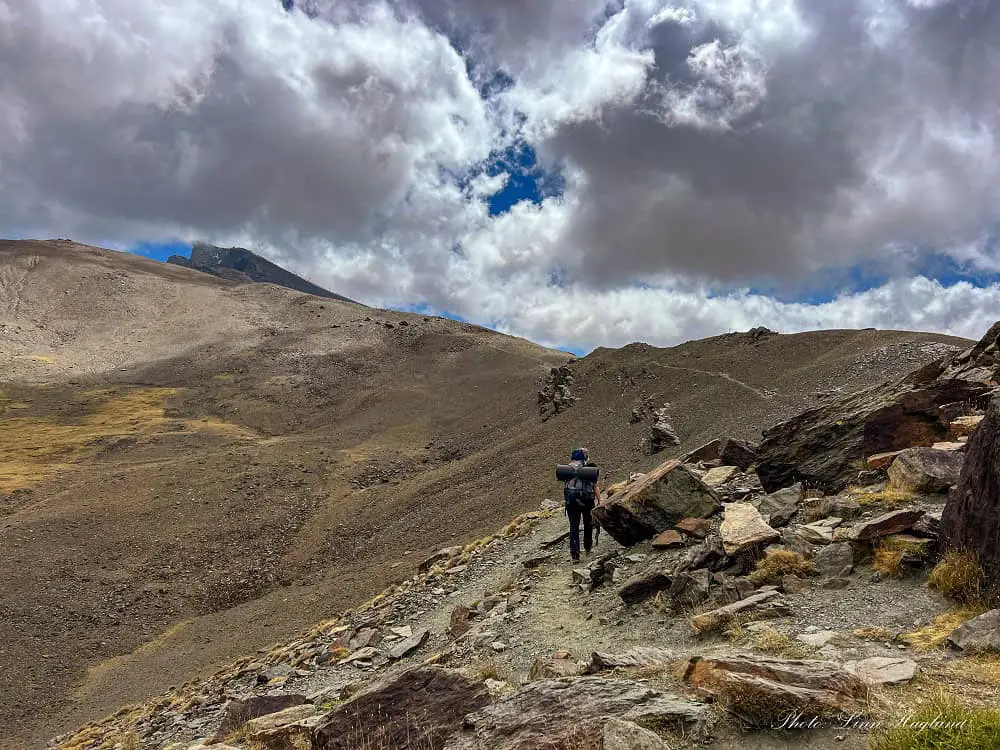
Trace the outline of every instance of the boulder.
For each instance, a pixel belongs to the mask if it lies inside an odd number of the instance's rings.
[[[851,714],[865,709],[868,696],[868,685],[857,676],[831,662],[786,660],[762,657],[747,657],[736,656],[728,658],[692,658],[684,670],[684,681],[713,696],[730,711],[756,726],[775,727],[793,711],[808,717]]]
[[[666,549],[679,547],[683,547],[685,543],[684,537],[677,530],[669,529],[656,536],[652,541],[651,546],[656,549]]]
[[[626,604],[633,604],[641,602],[670,587],[672,583],[672,577],[664,571],[658,570],[653,570],[628,578],[617,593]]]
[[[824,506],[828,515],[837,517],[846,520],[851,520],[859,517],[862,513],[862,508],[859,503],[845,496],[835,496],[828,498],[824,498]]]
[[[793,529],[796,534],[808,543],[816,545],[825,545],[834,541],[834,537],[835,531],[840,524],[842,520],[833,516],[808,524],[793,525]]]
[[[918,670],[918,664],[910,659],[903,657],[871,657],[863,660],[848,662],[844,664],[845,670],[851,672],[870,685],[897,684],[907,682],[914,678]]]
[[[867,522],[860,523],[851,530],[851,538],[860,541],[865,541],[909,530],[924,516],[925,511],[917,509],[907,509],[889,512]]]
[[[721,538],[715,534],[711,534],[699,544],[687,549],[672,571],[675,574],[684,571],[705,568],[711,571],[718,571],[730,565],[730,559],[724,550]]]
[[[948,424],[940,419],[937,407],[957,401],[981,402],[989,390],[989,385],[976,381],[946,377],[940,367],[922,369],[896,383],[877,386],[841,397],[805,411],[789,420],[763,431],[764,438],[759,447],[756,469],[765,490],[772,492],[799,480],[832,494],[844,489],[857,473],[857,462],[867,456],[918,446],[928,446],[948,438]]]
[[[630,546],[655,536],[685,518],[710,516],[719,509],[720,503],[716,494],[676,459],[664,463],[638,480],[621,493],[593,511],[594,518],[607,533],[623,546]]]
[[[720,528],[720,532],[725,552],[732,555],[752,547],[765,545],[779,538],[780,533],[767,524],[754,506],[748,503],[731,503],[725,505],[724,518]]]
[[[964,455],[953,451],[936,450],[932,448],[920,447],[902,451],[888,468],[889,484],[891,488],[909,492],[928,493],[943,492],[958,482],[964,460]]]
[[[711,530],[711,523],[708,519],[702,518],[684,518],[677,522],[674,528],[689,536],[700,539],[704,539]]]
[[[676,658],[673,653],[665,649],[654,647],[637,647],[622,653],[592,652],[590,664],[585,669],[586,674],[595,674],[600,672],[623,668],[635,668],[666,667],[672,664]]]
[[[313,750],[355,750],[360,747],[413,747],[442,748],[447,738],[460,728],[465,716],[487,705],[490,701],[490,695],[484,683],[456,671],[436,666],[422,666],[407,670],[367,687],[325,715],[313,732]]]
[[[719,459],[720,449],[722,443],[722,439],[715,439],[702,445],[690,452],[684,455],[681,459],[683,463],[694,464],[694,463],[715,461]]]
[[[757,447],[745,441],[726,437],[721,440],[719,450],[719,458],[723,465],[730,465],[735,466],[744,471],[748,469],[757,459]]]
[[[852,572],[854,564],[853,550],[850,544],[846,542],[838,542],[824,547],[817,552],[813,559],[813,563],[820,574],[829,577],[842,577]]]
[[[767,495],[760,500],[759,507],[760,514],[765,518],[768,525],[775,528],[787,525],[798,510],[799,504],[804,499],[804,491],[801,483],[797,483],[791,486]]]
[[[312,729],[319,719],[317,708],[311,704],[304,704],[285,709],[279,712],[256,718],[247,722],[241,733],[256,747],[262,750],[294,750],[309,746]]]
[[[1000,400],[994,399],[990,404],[984,419],[970,439],[964,466],[957,487],[951,494],[944,509],[941,521],[941,540],[946,548],[967,551],[976,557],[982,567],[987,588],[990,593],[1000,593],[1000,544],[996,543],[1000,535]]]
[[[719,487],[734,478],[739,472],[739,468],[734,466],[719,466],[711,469],[701,477],[702,481],[708,486],[714,489]]]
[[[286,695],[270,695],[254,696],[246,699],[230,701],[225,707],[220,725],[213,742],[221,742],[228,736],[239,729],[247,722],[256,718],[280,712],[286,709],[303,705],[307,703],[307,696],[298,694],[288,694]]]
[[[983,614],[966,621],[950,634],[947,639],[953,646],[970,652],[991,651],[1000,652],[1000,609],[993,609]]]
[[[565,747],[595,747],[594,739],[601,736],[604,725],[613,718],[667,730],[674,729],[689,733],[700,728],[708,718],[710,709],[706,706],[629,680],[588,676],[583,677],[531,682],[513,695],[466,716],[466,730],[449,741],[445,750],[522,750],[526,748]],[[581,732],[592,726],[597,730],[592,735],[581,737]]]
[[[529,670],[529,680],[560,678],[580,675],[584,671],[579,663],[570,656],[561,654],[548,657],[537,657]]]
[[[682,572],[675,575],[669,589],[669,594],[676,605],[687,606],[698,604],[708,598],[711,578],[711,573],[707,570],[702,569],[689,572]]]

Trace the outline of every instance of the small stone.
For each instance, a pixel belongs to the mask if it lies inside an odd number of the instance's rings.
[[[711,529],[711,524],[708,519],[698,518],[683,518],[675,524],[675,528],[683,533],[696,538],[701,539],[705,538]]]
[[[795,637],[801,642],[817,649],[827,645],[830,641],[839,634],[835,631],[826,630],[823,631],[801,634]]]
[[[748,503],[729,503],[724,506],[724,519],[720,528],[720,532],[725,552],[731,555],[754,546],[766,544],[780,538],[781,534],[764,522],[758,510]]]
[[[493,651],[499,653],[503,652],[507,650],[508,646],[505,642],[501,641],[495,641],[491,643],[491,647]]]

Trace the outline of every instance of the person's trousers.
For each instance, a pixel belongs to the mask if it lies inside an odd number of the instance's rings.
[[[580,524],[582,519],[584,535],[584,548],[588,553],[592,546],[593,526],[590,507],[582,508],[574,504],[567,504],[566,509],[569,521],[570,534],[569,538],[571,555],[573,559],[578,559],[580,555]]]

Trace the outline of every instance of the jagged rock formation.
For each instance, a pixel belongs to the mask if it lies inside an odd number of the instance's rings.
[[[965,461],[959,482],[945,507],[941,522],[941,532],[944,543],[951,548],[970,552],[977,557],[984,573],[984,583],[996,593],[1000,593],[1000,400],[995,398],[990,404],[985,417],[970,439]]]
[[[855,479],[866,457],[921,446],[931,446],[947,439],[957,409],[982,408],[991,390],[998,382],[997,340],[1000,333],[999,322],[972,349],[948,356],[916,371],[898,382],[879,386],[840,398],[804,412],[765,431],[758,453],[757,471],[764,488],[771,492],[798,480],[831,491],[838,491]]]
[[[576,397],[572,394],[571,389],[574,379],[570,365],[565,365],[552,368],[542,388],[537,395],[539,413],[544,421],[566,410],[576,402]]]
[[[197,242],[193,244],[190,259],[175,255],[168,258],[168,263],[182,266],[230,280],[274,284],[316,296],[348,302],[354,301],[341,295],[331,292],[308,281],[251,251],[239,247],[223,248],[204,243]]]

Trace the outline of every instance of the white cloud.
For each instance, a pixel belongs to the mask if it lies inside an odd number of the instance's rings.
[[[660,343],[762,324],[781,330],[843,325],[917,327],[979,335],[998,301],[996,287],[940,286],[914,274],[926,247],[981,270],[1000,271],[990,231],[1000,220],[1000,93],[999,6],[920,0],[578,0],[342,0],[309,0],[307,12],[282,12],[276,0],[49,0],[35,4],[0,0],[0,227],[9,233],[127,244],[133,240],[183,237],[253,247],[345,295],[399,305],[423,302],[547,342],[585,346],[641,339]],[[896,278],[882,288],[820,304],[791,304],[737,290],[768,280],[788,286],[822,268],[841,269],[864,261],[892,269]],[[565,179],[563,193],[490,218],[486,200],[513,182],[508,173],[490,174],[490,155],[524,142]],[[501,72],[511,85],[487,86]],[[736,289],[727,297],[708,289]]]

